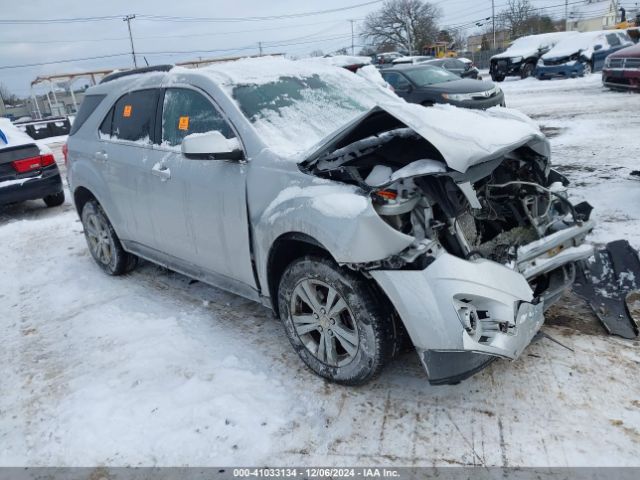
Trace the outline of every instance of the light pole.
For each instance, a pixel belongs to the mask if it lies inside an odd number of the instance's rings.
[[[492,0],[492,29],[493,43],[492,47],[494,51],[496,48],[496,40],[495,19],[495,0]]]

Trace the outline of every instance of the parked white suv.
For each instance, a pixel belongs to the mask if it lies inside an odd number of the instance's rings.
[[[587,205],[573,206],[566,198],[566,179],[549,167],[549,144],[535,125],[520,113],[501,108],[479,113],[447,106],[427,108],[406,103],[389,91],[348,71],[317,62],[262,58],[217,64],[196,70],[165,66],[115,74],[88,90],[68,144],[68,179],[91,253],[99,266],[112,275],[126,273],[139,256],[269,306],[282,319],[289,340],[304,362],[317,374],[342,384],[360,384],[375,376],[407,338],[417,350],[432,383],[458,382],[498,358],[516,359],[543,323],[543,311],[573,282],[574,262],[592,255],[592,247],[581,242],[592,228]]]

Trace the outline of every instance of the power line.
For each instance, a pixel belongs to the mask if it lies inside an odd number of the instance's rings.
[[[348,6],[330,9],[287,14],[264,16],[240,17],[191,17],[169,16],[142,14],[135,14],[139,20],[158,22],[212,22],[216,23],[235,22],[276,20],[307,17],[339,12],[376,4],[380,3],[384,0],[374,0]],[[112,15],[110,16],[80,17],[68,18],[42,19],[0,19],[0,24],[4,25],[47,24],[74,23],[82,23],[113,20],[123,18],[123,15]]]
[[[105,55],[72,59],[53,61],[41,62],[28,64],[12,65],[8,65],[0,66],[0,70],[5,69],[23,68],[55,64],[76,62],[83,61],[100,59],[131,55],[127,52],[125,53],[121,53]]]

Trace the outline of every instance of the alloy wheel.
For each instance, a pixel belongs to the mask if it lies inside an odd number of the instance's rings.
[[[114,245],[110,233],[109,227],[104,219],[98,215],[93,214],[87,217],[87,221],[85,227],[86,234],[90,248],[94,257],[104,265],[109,265],[113,259]]]
[[[359,339],[357,327],[353,314],[344,299],[336,289],[326,283],[316,279],[303,279],[296,286],[293,292],[290,309],[292,321],[297,335],[310,353],[320,361],[331,366],[337,367],[346,365],[354,359],[359,347]]]

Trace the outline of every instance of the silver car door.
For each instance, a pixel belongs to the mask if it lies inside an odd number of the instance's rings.
[[[187,135],[218,130],[228,139],[236,138],[236,133],[208,96],[203,92],[194,88],[167,88],[164,94],[160,126],[161,145],[157,146],[153,164],[149,165],[150,191],[150,215],[156,230],[156,249],[197,270],[255,288],[255,280],[251,262],[249,229],[245,193],[247,163],[236,160],[218,160],[198,158],[186,158],[180,151],[182,140]]]
[[[109,202],[102,206],[109,212],[113,208],[117,209],[120,225],[114,225],[123,240],[151,246],[155,237],[148,211],[146,191],[147,173],[149,158],[152,152],[151,143],[153,120],[156,115],[159,89],[146,89],[127,93],[118,99],[101,124],[99,132],[100,141],[94,155],[96,163],[100,164],[109,191]]]

